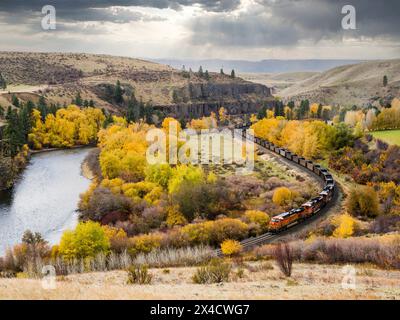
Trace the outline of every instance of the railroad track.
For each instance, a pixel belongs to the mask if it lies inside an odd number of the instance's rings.
[[[316,214],[302,221],[298,221],[284,230],[278,233],[274,233],[268,232],[259,236],[255,237],[248,238],[240,242],[241,245],[244,251],[248,251],[254,248],[254,247],[266,244],[281,237],[285,236],[292,231],[298,229],[299,227],[312,222],[324,215],[331,209],[338,200],[340,191],[339,192],[338,187],[334,187],[332,196],[331,200],[327,202],[325,206]],[[259,138],[258,141],[253,137],[253,141],[262,149],[268,152],[275,154],[288,161],[290,161],[290,164],[297,167],[301,169],[305,169],[307,173],[311,173],[325,182],[327,181],[315,172],[314,171],[314,166],[312,170],[306,166],[302,165],[289,160],[286,156],[287,149],[284,156],[281,152],[272,151],[270,148],[261,145]],[[220,257],[223,255],[221,249],[214,250],[216,256]],[[243,139],[243,136],[236,136],[234,137]],[[247,128],[243,127],[242,129]]]

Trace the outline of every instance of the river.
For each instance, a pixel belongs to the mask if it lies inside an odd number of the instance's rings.
[[[90,181],[81,175],[81,164],[90,150],[89,148],[54,151],[41,153],[33,155],[29,164],[12,190],[5,192],[0,192],[0,256],[2,256],[7,248],[20,242],[24,231],[28,229],[34,232],[40,232],[50,244],[58,243],[64,230],[72,228],[77,224],[78,218],[77,207],[81,193],[88,189]]]

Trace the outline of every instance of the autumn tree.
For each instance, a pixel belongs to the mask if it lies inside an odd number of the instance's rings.
[[[107,253],[110,248],[110,242],[103,228],[97,223],[91,221],[79,223],[73,231],[69,230],[64,232],[61,239],[59,247],[59,252],[65,259],[84,258],[88,257],[93,258],[100,253]]]
[[[289,203],[296,197],[296,194],[289,189],[285,187],[280,187],[275,190],[272,199],[274,203],[281,206]]]
[[[356,224],[356,220],[349,215],[347,214],[343,214],[333,219],[333,223],[336,227],[336,228],[333,233],[333,236],[337,238],[347,238],[352,236],[355,230]]]
[[[359,216],[376,217],[379,213],[379,205],[377,192],[372,187],[366,186],[358,186],[357,188],[353,188],[350,192],[347,202],[347,208],[349,213],[354,216]]]

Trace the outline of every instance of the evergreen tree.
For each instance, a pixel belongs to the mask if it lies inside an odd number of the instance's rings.
[[[186,121],[182,116],[179,120],[179,122],[181,126],[182,129],[186,128],[187,121],[186,123]]]
[[[281,116],[285,116],[284,110],[284,106],[282,102],[283,101],[276,101],[274,108],[274,116],[276,117]]]
[[[235,71],[236,70],[232,69],[231,74],[231,78],[235,78]]]
[[[339,122],[344,122],[346,114],[347,110],[346,112],[346,109],[341,109],[339,115]]]
[[[153,120],[154,109],[151,103],[147,103],[145,107],[145,115],[144,120],[145,118],[146,123],[151,124],[153,124],[154,121]]]
[[[12,97],[12,103],[15,107],[19,108],[20,106],[20,102],[18,98],[18,96],[17,98],[14,94]]]
[[[204,77],[208,82],[210,80],[210,76],[208,70],[206,70],[204,76]]]
[[[88,108],[89,106],[89,101],[86,99],[85,98],[83,105],[84,108]]]
[[[7,84],[2,74],[0,72],[0,89],[5,90],[7,88]]]
[[[37,107],[41,114],[42,120],[44,121],[49,113],[49,112],[45,98],[42,96],[40,96]]]
[[[257,118],[258,119],[260,120],[266,117],[266,114],[267,108],[268,107],[264,106],[258,111]]]
[[[129,101],[127,111],[127,121],[130,122],[135,122],[139,121],[140,117],[140,108],[138,102],[135,97],[133,93],[132,96],[130,100]]]
[[[78,92],[75,98],[75,104],[80,107],[84,104],[83,103],[80,92]]]
[[[19,152],[20,148],[24,145],[26,141],[24,135],[23,123],[20,118],[17,109],[10,110],[7,114],[7,125],[4,132],[5,136],[9,143],[11,155],[13,158]]]
[[[5,112],[4,108],[0,105],[0,118],[3,118],[5,114]]]
[[[199,77],[203,77],[204,75],[203,69],[201,65],[199,68],[198,75]]]
[[[95,106],[94,102],[91,98],[89,102],[89,107],[94,108]]]
[[[223,68],[220,69],[220,74],[223,75],[225,75],[224,72]]]
[[[288,106],[292,111],[295,107],[295,105],[294,101],[289,101],[287,105],[288,105]]]
[[[123,92],[120,81],[118,80],[116,84],[115,90],[114,93],[114,99],[117,104],[118,102],[118,104],[123,102]]]
[[[317,118],[321,118],[322,116],[322,104],[319,104],[317,111]]]
[[[385,75],[384,74],[383,81],[383,86],[386,87],[388,83],[388,77]]]
[[[328,121],[330,118],[330,113],[329,109],[325,108],[324,110],[323,108],[322,114],[322,118],[324,121]]]

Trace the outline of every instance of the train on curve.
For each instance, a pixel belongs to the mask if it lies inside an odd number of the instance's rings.
[[[297,155],[284,148],[281,148],[266,140],[261,138],[249,135],[245,130],[243,130],[242,133],[243,138],[251,139],[258,145],[269,150],[286,159],[304,167],[315,174],[323,180],[324,184],[323,190],[314,198],[308,201],[298,208],[273,216],[269,224],[269,233],[277,233],[287,229],[294,225],[307,219],[315,215],[330,202],[332,201],[335,191],[335,182],[332,175],[330,174],[328,170],[313,162]],[[249,123],[244,125],[236,128],[236,129],[245,129],[249,127]]]

